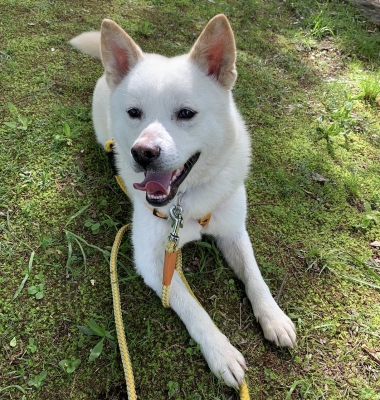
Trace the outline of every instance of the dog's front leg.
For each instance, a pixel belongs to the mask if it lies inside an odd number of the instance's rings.
[[[226,384],[237,388],[243,380],[246,368],[245,360],[242,354],[230,344],[225,335],[223,335],[215,325],[207,313],[190,294],[177,272],[175,272],[172,281],[170,295],[170,302],[172,309],[176,312],[183,322],[194,341],[200,344],[201,350],[210,368],[215,375],[222,378]],[[162,291],[162,277],[164,253],[164,239],[161,244],[155,235],[153,234],[154,230],[146,231],[144,235],[140,235],[137,231],[140,227],[135,224],[134,229],[133,237],[136,267],[137,271],[141,274],[144,279],[145,283],[149,286],[161,297]]]
[[[240,231],[230,235],[221,237],[216,237],[217,244],[225,258],[238,277],[245,285],[247,295],[251,302],[255,316],[263,330],[265,338],[281,346],[293,347],[296,340],[295,328],[293,323],[278,306],[271,294],[268,287],[263,279],[255,259],[251,243],[247,232],[245,228]]]

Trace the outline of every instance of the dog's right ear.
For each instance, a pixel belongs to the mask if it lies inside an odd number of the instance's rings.
[[[105,70],[106,79],[108,84],[111,89],[117,86],[127,74],[138,62],[143,60],[143,53],[139,47],[126,32],[113,21],[108,19],[104,19],[101,26],[101,52],[102,60]]]

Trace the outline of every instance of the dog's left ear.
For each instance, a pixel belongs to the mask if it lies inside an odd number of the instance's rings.
[[[231,89],[236,81],[237,75],[235,66],[236,54],[236,47],[233,32],[226,16],[220,13],[210,20],[195,43],[189,54],[190,60],[197,64],[199,68],[209,76],[214,77],[221,85],[227,89]]]

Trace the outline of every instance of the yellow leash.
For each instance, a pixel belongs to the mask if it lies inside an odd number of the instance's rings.
[[[129,229],[131,225],[127,224],[120,229],[115,238],[111,252],[110,261],[110,273],[115,323],[117,335],[126,383],[128,396],[128,400],[137,400],[136,395],[132,365],[127,345],[122,318],[120,295],[117,277],[117,256],[123,235]],[[189,292],[201,307],[199,302],[190,287],[183,272],[182,265],[182,254],[178,246],[179,239],[178,232],[182,225],[182,208],[177,204],[170,209],[170,216],[173,222],[172,231],[168,238],[165,248],[165,254],[163,278],[162,303],[164,307],[171,307],[169,302],[171,281],[175,270],[176,270]],[[239,387],[240,400],[251,400],[245,379]],[[115,174],[115,178],[122,189],[128,196],[128,193],[121,177]],[[209,214],[203,218],[198,222],[203,226],[209,222],[211,215]],[[107,141],[106,146],[106,151],[110,153],[113,148],[113,141]]]
[[[130,228],[130,224],[129,224],[122,227],[118,232],[115,238],[110,257],[110,272],[113,301],[115,323],[119,347],[123,366],[127,389],[128,397],[129,400],[136,400],[137,398],[135,390],[134,379],[131,361],[127,345],[124,329],[121,310],[120,295],[117,277],[117,256],[123,234]]]

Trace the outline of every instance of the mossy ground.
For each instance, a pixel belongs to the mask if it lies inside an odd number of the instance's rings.
[[[1,115],[0,270],[0,397],[6,399],[126,399],[120,360],[116,351],[106,344],[98,360],[88,362],[89,351],[97,343],[77,329],[92,318],[115,335],[107,261],[101,252],[109,249],[117,229],[130,218],[130,205],[116,185],[102,150],[94,142],[90,111],[92,89],[103,68],[96,60],[74,52],[67,42],[82,31],[98,29],[104,16],[119,22],[145,51],[162,53],[169,56],[186,52],[209,18],[222,11],[229,17],[237,38],[239,79],[233,94],[252,134],[253,150],[252,168],[247,183],[249,210],[247,225],[264,276],[277,300],[297,324],[298,344],[294,350],[278,349],[263,339],[241,285],[211,246],[192,244],[185,249],[185,267],[191,286],[216,323],[245,356],[249,366],[248,379],[252,399],[380,399],[380,297],[379,288],[380,249],[369,244],[380,239],[380,139],[379,96],[361,96],[364,80],[379,81],[380,32],[345,1],[201,1],[76,1],[0,0],[0,109]],[[131,246],[127,240],[122,249],[127,265],[121,269],[124,317],[139,399],[237,399],[235,392],[221,384],[209,371],[197,347],[173,312],[162,309],[159,298],[133,273]],[[70,375],[57,364],[64,359],[81,359],[81,365]],[[37,299],[27,290],[44,282],[42,299]],[[44,370],[48,374],[39,387],[32,380]],[[19,295],[12,300],[31,264],[31,271]],[[329,130],[333,124],[349,134],[333,136]],[[18,110],[7,108],[11,102]],[[90,230],[98,225],[98,234]]]

